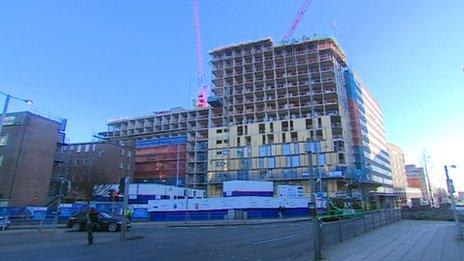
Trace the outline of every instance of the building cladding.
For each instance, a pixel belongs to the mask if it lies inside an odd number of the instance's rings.
[[[134,153],[132,149],[114,142],[91,142],[60,144],[55,156],[55,163],[53,171],[53,176],[52,185],[50,191],[50,196],[56,196],[60,177],[71,181],[71,192],[66,198],[80,199],[79,192],[73,190],[75,184],[80,182],[81,178],[86,178],[93,179],[93,183],[117,183],[120,177],[133,176],[134,166]]]
[[[271,39],[266,39],[219,48],[210,52],[213,69],[212,91],[215,95],[216,103],[212,103],[209,136],[208,195],[221,195],[222,181],[235,179],[272,180],[275,184],[286,183],[301,183],[309,193],[309,158],[305,149],[305,143],[310,140],[321,142],[319,154],[326,158],[318,170],[327,176],[343,176],[349,161],[349,127],[343,71],[346,67],[344,55],[333,39],[326,37],[304,40],[295,43],[283,45],[275,45]],[[325,183],[330,193],[337,191],[337,180]],[[318,156],[314,153],[311,160],[318,163]]]
[[[115,120],[111,120],[108,124],[108,131],[100,134],[111,140],[133,141],[137,142],[168,138],[172,138],[187,137],[185,153],[179,156],[186,159],[185,174],[185,185],[193,188],[206,189],[207,157],[207,151],[209,108],[197,108],[191,109],[175,108],[170,110],[157,112],[146,115]],[[136,148],[136,155],[139,151],[145,151],[142,147]],[[175,154],[170,154],[173,158]],[[178,157],[176,152],[175,157]]]
[[[353,143],[353,164],[358,171],[360,180],[372,181],[383,185],[378,188],[379,192],[392,192],[393,183],[391,173],[390,162],[384,128],[382,111],[378,103],[367,87],[356,73],[352,70],[346,70],[345,75],[348,98],[348,105],[350,113],[351,130]]]
[[[222,182],[229,180],[270,180],[277,184],[300,184],[309,192],[309,165],[313,166],[315,171],[323,179],[319,183],[332,196],[341,190],[345,190],[351,173],[364,171],[365,178],[389,187],[392,183],[380,108],[364,84],[348,70],[344,53],[332,37],[313,37],[286,44],[276,44],[269,38],[226,46],[210,51],[212,70],[212,96],[208,98],[209,108],[178,109],[125,119],[113,120],[108,123],[108,132],[102,134],[112,139],[135,139],[136,141],[187,136],[185,157],[186,161],[185,184],[190,187],[207,189],[210,196],[222,196]],[[363,158],[354,161],[353,141],[357,138]],[[357,106],[358,117],[353,120],[349,104],[355,100],[362,101]],[[359,126],[359,135],[352,131],[351,125],[355,123]],[[307,152],[308,146],[312,148],[311,158]],[[351,79],[355,84],[348,84]]]
[[[403,150],[399,147],[391,143],[388,143],[388,152],[390,159],[391,170],[394,189],[403,190],[408,186],[407,181],[405,163],[404,155]]]
[[[43,205],[47,203],[49,186],[52,175],[54,158],[58,143],[62,142],[64,135],[65,121],[53,119],[28,112],[6,113],[1,139],[0,137],[0,197],[2,204],[8,204],[12,206],[37,205]]]
[[[428,201],[430,194],[427,187],[427,183],[425,175],[424,168],[422,167],[418,167],[414,164],[409,164],[405,166],[407,179],[408,186],[417,188],[421,188],[422,194],[423,199],[427,199]]]
[[[177,137],[173,137],[143,140],[136,143],[135,169],[134,176],[134,182],[151,182],[169,185],[184,186],[185,184],[186,163],[186,154],[187,136],[179,136]]]

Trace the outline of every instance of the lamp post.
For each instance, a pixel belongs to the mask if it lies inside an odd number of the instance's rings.
[[[446,176],[446,179],[448,191],[450,195],[451,204],[455,220],[455,224],[456,224],[458,230],[458,234],[460,238],[460,239],[464,239],[460,223],[458,217],[455,204],[454,195],[453,181],[450,178],[448,172],[448,167],[452,168],[456,168],[456,166],[455,165],[451,165],[449,166],[445,165],[444,167]]]

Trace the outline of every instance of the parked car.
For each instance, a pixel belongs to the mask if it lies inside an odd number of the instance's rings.
[[[12,223],[8,220],[7,222],[6,217],[2,216],[0,216],[0,231],[4,230],[9,229],[9,228],[11,224]]]
[[[122,216],[113,215],[106,212],[98,212],[98,231],[106,231],[115,232],[120,230],[122,225],[123,220]],[[74,231],[78,231],[85,230],[88,218],[87,217],[87,212],[81,212],[75,214],[70,217],[67,223],[67,227],[72,229]],[[128,230],[131,227],[131,223],[129,219],[126,218],[126,226]]]

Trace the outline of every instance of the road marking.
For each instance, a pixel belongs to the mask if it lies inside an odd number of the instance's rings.
[[[274,242],[288,239],[300,236],[298,234],[294,234],[292,235],[291,235],[275,238],[267,240],[261,241],[256,242],[252,244],[254,246],[270,243]]]
[[[208,227],[198,227],[201,229],[211,229],[214,227],[210,226]]]

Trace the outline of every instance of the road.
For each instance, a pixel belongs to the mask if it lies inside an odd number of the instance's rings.
[[[95,239],[96,243],[91,246],[86,246],[86,232],[77,233],[59,229],[56,233],[44,232],[15,232],[5,233],[0,236],[0,260],[312,260],[312,224],[306,221],[300,222],[259,225],[225,226],[183,227],[166,227],[158,225],[145,224],[135,225],[129,234],[139,238],[122,242],[118,240],[118,234],[106,232],[96,233]]]

